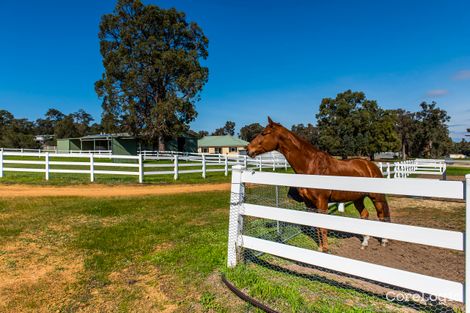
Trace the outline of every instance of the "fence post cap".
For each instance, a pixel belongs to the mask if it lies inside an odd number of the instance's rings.
[[[470,174],[466,174],[465,176],[465,180],[466,178],[467,180],[470,179]]]

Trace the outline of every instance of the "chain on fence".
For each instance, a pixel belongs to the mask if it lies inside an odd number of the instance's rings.
[[[464,312],[462,304],[396,287],[285,259],[243,248],[238,254],[241,260],[235,268],[229,270],[227,275],[235,286],[279,312],[455,312]],[[464,253],[455,251],[399,241],[390,241],[384,247],[379,238],[370,238],[367,248],[361,249],[362,235],[339,232],[328,230],[329,253],[339,256],[463,283],[465,274],[465,266]],[[465,207],[463,203],[404,197],[388,196],[390,206],[392,222],[396,223],[460,231],[465,230]],[[315,228],[258,218],[244,217],[241,234],[312,250],[318,250],[318,236]],[[274,207],[296,210],[306,210],[305,205],[288,198],[288,187],[257,185],[246,187],[244,202]],[[332,204],[328,213],[359,219],[359,214],[352,203],[346,203],[344,212],[338,212],[338,204]],[[377,219],[371,202],[366,204],[371,220]],[[232,195],[232,199],[238,195]]]

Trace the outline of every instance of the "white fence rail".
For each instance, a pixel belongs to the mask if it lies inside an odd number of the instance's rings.
[[[274,171],[278,169],[287,169],[289,165],[284,157],[274,156],[263,156],[253,159],[244,156],[234,155],[184,154],[165,152],[143,153],[136,156],[87,153],[55,153],[31,151],[27,152],[14,152],[0,149],[0,178],[4,176],[4,172],[19,172],[44,173],[44,179],[49,180],[51,173],[82,174],[88,174],[92,183],[97,175],[119,175],[136,176],[141,184],[146,176],[159,175],[172,175],[176,181],[181,174],[200,173],[202,177],[206,179],[207,173],[222,172],[227,176],[233,165],[242,164],[248,168],[261,171],[268,168]]]
[[[445,160],[417,159],[413,160],[398,162],[394,164],[395,172],[395,176],[399,178],[405,178],[409,176],[414,174],[421,175],[436,175],[441,176],[446,180],[446,165]]]
[[[405,179],[392,179],[286,174],[254,172],[237,165],[232,172],[232,184],[230,210],[228,247],[228,267],[235,267],[240,260],[239,248],[245,248],[291,260],[320,267],[414,291],[465,303],[467,313],[469,312],[470,288],[465,288],[464,284],[457,282],[343,257],[332,255],[245,235],[242,232],[244,216],[248,216],[351,233],[366,235],[460,251],[465,251],[465,284],[470,280],[470,255],[468,251],[470,244],[470,176],[467,174],[465,181],[444,181],[415,178]],[[285,209],[247,203],[244,202],[244,183],[361,192],[368,192],[412,196],[466,200],[466,233],[453,231],[366,220]]]
[[[84,154],[86,155],[91,153],[94,154],[104,154],[108,155],[112,154],[112,150],[57,150],[57,148],[51,149],[40,149],[18,148],[1,148],[5,152],[9,152],[30,153],[35,153],[39,154],[49,152],[47,153],[54,154]]]

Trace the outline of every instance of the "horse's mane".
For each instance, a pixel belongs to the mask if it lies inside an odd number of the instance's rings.
[[[327,156],[331,157],[328,153],[322,150],[321,150],[310,142],[305,139],[297,134],[291,131],[282,125],[278,123],[275,123],[276,126],[280,126],[281,128],[287,132],[288,139],[299,149],[303,149],[307,148],[312,150],[312,152],[325,154]]]

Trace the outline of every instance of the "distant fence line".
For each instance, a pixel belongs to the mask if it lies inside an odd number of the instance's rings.
[[[253,159],[242,155],[218,155],[192,153],[158,152],[145,151],[137,156],[87,153],[16,152],[0,149],[0,178],[4,176],[4,172],[17,172],[44,173],[45,180],[49,180],[51,173],[82,174],[89,174],[91,183],[95,181],[95,174],[137,176],[139,183],[143,183],[146,176],[159,175],[172,175],[176,181],[181,174],[201,173],[202,178],[206,178],[206,174],[210,172],[223,172],[227,176],[233,165],[242,165],[253,170],[271,169],[274,171],[278,169],[287,169],[289,165],[286,159],[281,155],[265,155]]]
[[[45,179],[48,180],[51,173],[89,174],[92,183],[95,179],[95,174],[114,175],[123,175],[138,176],[140,184],[144,181],[144,176],[159,175],[173,175],[175,180],[182,174],[200,173],[204,179],[209,172],[223,172],[227,175],[233,165],[242,165],[248,169],[263,171],[267,169],[277,170],[278,169],[286,169],[290,166],[284,156],[277,152],[263,154],[255,158],[251,158],[245,155],[233,154],[214,154],[166,151],[154,151],[142,150],[137,156],[125,155],[113,155],[109,150],[83,151],[71,151],[67,153],[51,152],[45,152],[38,149],[23,149],[23,151],[11,151],[16,149],[0,148],[0,178],[4,172],[36,172],[45,174]],[[439,175],[446,179],[446,160],[417,159],[392,163],[376,162],[385,178],[405,178],[411,175]],[[57,160],[57,158],[65,158],[69,160]],[[20,158],[31,158],[29,159],[14,159],[15,157]],[[30,159],[35,156],[40,160]],[[20,165],[16,167],[11,165]]]

